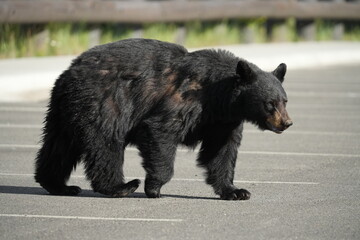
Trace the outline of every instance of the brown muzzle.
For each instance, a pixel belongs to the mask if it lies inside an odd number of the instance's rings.
[[[267,119],[267,123],[269,130],[270,130],[277,133],[281,133],[293,124],[293,123],[289,116],[288,115],[287,111],[286,111],[284,103],[280,102],[275,108],[273,115],[269,116]]]

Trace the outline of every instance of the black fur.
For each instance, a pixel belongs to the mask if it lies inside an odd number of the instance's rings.
[[[44,127],[43,145],[37,154],[35,180],[51,194],[62,195],[76,195],[82,190],[78,187],[65,185],[71,172],[82,159],[85,166],[86,175],[94,191],[115,197],[123,197],[135,191],[141,182],[137,179],[126,183],[123,175],[124,149],[129,143],[137,146],[143,159],[143,166],[146,171],[145,192],[148,197],[155,198],[160,197],[160,188],[173,177],[174,160],[177,146],[182,144],[192,148],[201,143],[197,161],[207,172],[207,183],[213,186],[215,193],[228,200],[244,200],[250,198],[250,193],[233,185],[234,171],[238,148],[242,139],[243,121],[249,120],[263,129],[270,129],[266,123],[267,119],[275,111],[266,107],[268,102],[277,101],[286,101],[286,95],[281,85],[286,69],[284,64],[272,73],[264,72],[254,65],[225,51],[205,50],[190,53],[181,46],[154,40],[138,39],[130,39],[95,47],[84,53],[74,60],[70,68],[59,77],[53,88]]]

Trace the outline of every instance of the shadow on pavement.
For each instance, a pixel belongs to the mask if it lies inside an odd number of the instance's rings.
[[[9,194],[14,194],[35,195],[47,195],[51,196],[43,188],[39,187],[34,187],[12,186],[8,186],[0,185],[0,193]],[[192,199],[213,200],[218,200],[218,198],[212,197],[206,197],[190,196],[178,195],[168,194],[164,194],[163,193],[162,198],[173,198]],[[82,192],[77,196],[62,196],[65,197],[79,197],[100,198],[112,198],[98,193],[96,193],[91,190],[82,190]],[[124,198],[142,198],[146,199],[147,198],[145,194],[146,193],[138,193],[136,192]]]

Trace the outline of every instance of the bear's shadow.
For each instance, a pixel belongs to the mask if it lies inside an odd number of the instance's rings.
[[[0,185],[0,192],[1,194],[5,194],[38,195],[45,195],[52,196],[54,195],[49,195],[43,188],[39,187],[16,186],[8,186]],[[98,193],[96,193],[91,190],[86,189],[82,189],[82,191],[79,195],[75,196],[64,196],[67,197],[73,197],[104,198],[112,198]],[[217,198],[213,197],[209,197],[187,196],[182,195],[166,194],[162,194],[162,198],[173,198],[192,199],[213,200],[218,200]],[[128,196],[123,198],[142,198],[147,199],[147,197],[145,193],[135,192]]]

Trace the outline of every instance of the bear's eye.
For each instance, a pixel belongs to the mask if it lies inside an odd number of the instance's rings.
[[[265,107],[268,112],[273,112],[275,108],[274,102],[267,102],[266,104],[265,102]]]
[[[284,102],[284,106],[286,107],[288,100],[286,99],[282,102]]]

